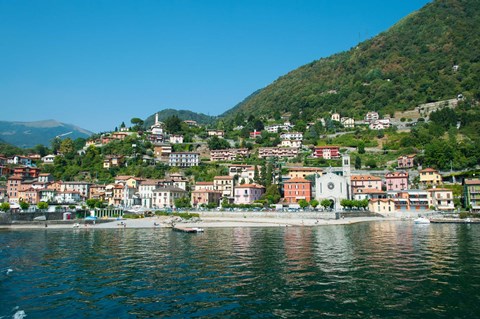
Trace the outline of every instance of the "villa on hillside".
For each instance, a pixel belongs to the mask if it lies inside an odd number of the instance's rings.
[[[249,153],[247,148],[232,148],[228,149],[210,150],[210,160],[213,161],[232,161],[240,158],[244,158],[248,156],[248,152]]]
[[[399,156],[397,159],[397,168],[402,169],[414,168],[414,161],[416,157],[416,155],[414,154],[412,155],[407,155]]]
[[[314,148],[314,151],[313,156],[317,158],[330,159],[336,159],[340,158],[341,154],[340,156],[339,146],[318,146]]]
[[[200,154],[199,153],[191,152],[173,152],[169,154],[169,166],[183,167],[187,167],[198,166]]]
[[[442,182],[442,177],[440,173],[436,170],[432,168],[425,168],[419,172],[420,174],[420,182],[419,180],[420,185],[424,187],[431,186],[440,185]]]

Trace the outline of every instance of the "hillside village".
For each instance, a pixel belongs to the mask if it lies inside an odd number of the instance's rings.
[[[339,137],[350,135],[368,137],[374,132],[375,139],[380,140],[386,135],[395,135],[399,129],[406,130],[429,119],[410,118],[408,122],[380,116],[378,112],[370,111],[360,121],[335,113],[310,123],[289,120],[290,114],[285,114],[276,119],[261,120],[252,118],[240,122],[231,130],[221,129],[222,122],[215,127],[202,126],[191,120],[181,120],[174,116],[161,123],[156,115],[154,124],[145,129],[141,119],[132,119],[132,128],[123,124],[113,131],[96,135],[82,143],[75,143],[68,139],[54,141],[50,154],[0,156],[0,174],[5,183],[0,189],[1,210],[29,211],[50,206],[61,207],[119,208],[126,211],[167,211],[187,209],[317,210],[367,210],[373,213],[386,214],[405,211],[416,212],[469,210],[474,212],[480,210],[480,179],[467,176],[455,180],[455,175],[446,176],[435,167],[421,167],[422,150],[417,153],[387,152],[379,146],[366,150],[363,142],[354,147],[330,143]],[[360,155],[393,158],[385,162],[382,166],[371,160],[362,165]],[[74,164],[77,170],[67,173]]]

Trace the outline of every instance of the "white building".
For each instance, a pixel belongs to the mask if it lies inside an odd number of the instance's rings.
[[[200,154],[199,153],[189,152],[173,152],[169,154],[169,166],[183,167],[187,167],[198,166],[199,164],[199,158]]]
[[[375,121],[379,119],[379,115],[378,112],[372,111],[370,112],[368,112],[365,116],[365,120],[366,122],[370,122]]]
[[[315,194],[315,198],[320,201],[327,199],[332,201],[334,209],[338,209],[341,207],[339,202],[343,199],[351,199],[352,197],[351,193],[350,178],[350,174],[351,170],[350,165],[350,158],[347,154],[342,157],[342,175],[338,175],[334,173],[330,170],[321,176],[316,175]]]
[[[41,159],[43,163],[48,164],[52,164],[54,163],[55,155],[51,154],[49,155],[45,155],[47,156],[42,157],[42,159]]]
[[[172,144],[182,144],[184,139],[183,135],[179,135],[171,134],[169,138],[169,142]]]
[[[280,136],[281,139],[284,140],[303,140],[303,133],[299,132],[289,132],[285,133],[282,133]]]

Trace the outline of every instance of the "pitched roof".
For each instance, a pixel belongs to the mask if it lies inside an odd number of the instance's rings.
[[[240,185],[236,186],[237,190],[239,188],[265,188],[264,186],[257,184],[242,184],[244,185]]]
[[[233,180],[233,178],[235,177],[231,176],[225,175],[227,176],[215,176],[214,179],[227,180]]]
[[[284,183],[310,183],[312,182],[306,179],[297,177],[298,178],[294,178],[284,181]]]
[[[465,182],[463,182],[467,185],[480,185],[480,179],[465,179]]]
[[[367,181],[371,180],[372,181],[381,181],[381,178],[371,175],[352,175],[351,178],[352,181]]]

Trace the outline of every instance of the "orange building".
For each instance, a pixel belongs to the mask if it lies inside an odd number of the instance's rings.
[[[311,199],[311,182],[303,178],[294,178],[284,182],[284,198],[285,202],[290,203],[296,203],[300,200],[303,199],[309,202]]]

